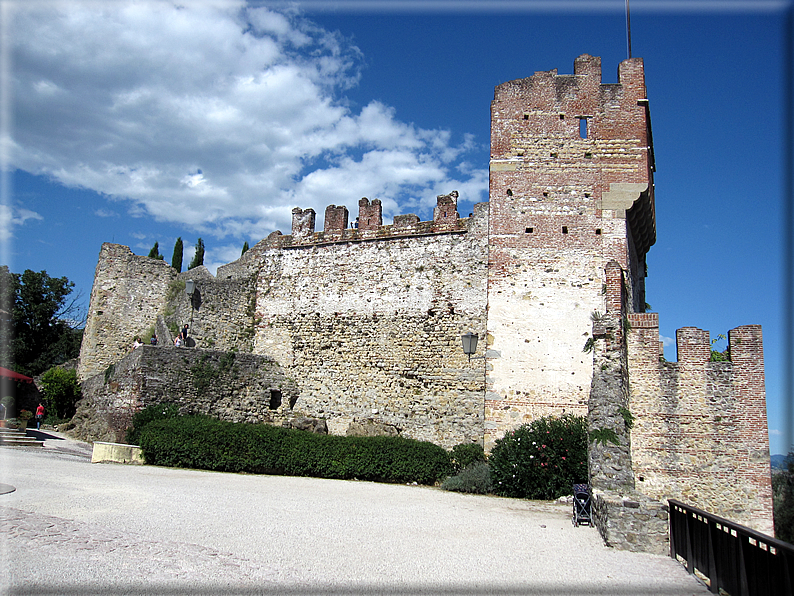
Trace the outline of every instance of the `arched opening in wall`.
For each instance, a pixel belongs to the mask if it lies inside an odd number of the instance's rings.
[[[298,400],[298,396],[294,396],[289,399],[289,406],[290,410],[294,409],[294,407]]]
[[[270,395],[269,410],[275,410],[282,405],[282,392],[278,389],[270,389]]]

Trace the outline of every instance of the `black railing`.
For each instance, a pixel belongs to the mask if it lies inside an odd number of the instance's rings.
[[[672,559],[684,559],[690,575],[697,571],[708,579],[711,593],[726,593],[732,596],[794,595],[794,546],[675,500],[669,500],[670,510],[670,552]]]

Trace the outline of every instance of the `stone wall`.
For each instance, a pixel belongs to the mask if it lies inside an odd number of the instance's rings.
[[[257,283],[255,353],[272,355],[299,384],[301,407],[311,415],[326,418],[330,433],[345,434],[350,426],[366,421],[394,427],[406,436],[450,447],[460,442],[482,441],[484,360],[468,361],[461,350],[460,336],[469,330],[484,336],[486,311],[487,255],[486,237],[487,205],[477,205],[473,217],[460,220],[463,225],[450,232],[425,233],[406,238],[403,230],[385,229],[373,237],[355,242],[328,243],[317,234],[314,241],[277,249],[264,256]]]
[[[176,271],[163,261],[133,254],[129,247],[104,242],[99,254],[80,354],[80,362],[77,373],[81,381],[104,371],[108,365],[115,363],[129,351],[136,336],[148,342],[147,332],[155,326],[157,314],[163,310],[169,283],[177,277]]]
[[[297,396],[297,387],[276,362],[266,357],[249,354],[146,345],[133,351],[101,373],[83,381],[82,387],[84,398],[79,403],[72,430],[76,437],[92,441],[122,442],[135,412],[153,403],[171,402],[178,404],[182,414],[206,414],[233,422],[276,423],[296,414],[292,412]]]

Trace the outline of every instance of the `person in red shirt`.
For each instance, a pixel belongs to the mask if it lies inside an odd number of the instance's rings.
[[[45,410],[43,405],[40,402],[37,408],[35,416],[36,418],[37,430],[40,430],[41,423],[43,419]]]

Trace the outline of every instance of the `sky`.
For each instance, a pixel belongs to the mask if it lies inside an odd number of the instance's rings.
[[[436,196],[458,190],[461,216],[487,197],[491,102],[496,84],[553,69],[570,75],[575,57],[585,53],[602,57],[603,83],[617,83],[617,65],[628,56],[625,0],[397,1],[250,2],[219,0],[172,2],[0,0],[0,168],[0,261],[16,273],[29,269],[71,279],[87,307],[101,243],[116,241],[145,256],[156,242],[169,264],[177,236],[185,242],[184,269],[200,236],[206,247],[205,263],[211,271],[239,257],[244,241],[252,246],[275,229],[290,233],[292,207],[314,208],[320,230],[326,205],[346,205],[354,218],[360,197],[382,200],[385,221],[406,212],[431,220]],[[790,83],[791,53],[785,22],[789,1],[634,0],[630,4],[631,54],[644,60],[655,153],[657,241],[648,254],[647,301],[659,315],[666,359],[675,361],[674,330],[688,325],[708,330],[713,338],[743,324],[763,325],[771,453],[786,453],[790,445],[791,324],[786,251],[791,225],[789,168],[792,118],[785,90]]]

